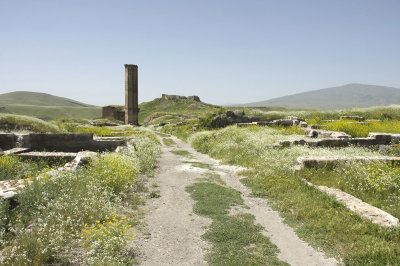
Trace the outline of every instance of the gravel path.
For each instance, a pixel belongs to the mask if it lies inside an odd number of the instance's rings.
[[[230,211],[235,213],[242,212],[254,215],[257,223],[265,228],[264,234],[279,248],[278,258],[292,265],[336,265],[337,261],[332,258],[325,258],[324,254],[317,251],[303,241],[298,238],[293,229],[285,224],[277,212],[270,208],[266,200],[249,196],[251,191],[239,181],[239,178],[236,173],[242,168],[233,166],[222,165],[207,155],[196,152],[190,145],[171,136],[177,144],[174,148],[164,146],[160,162],[160,172],[153,181],[158,184],[161,197],[149,200],[146,207],[145,221],[147,225],[146,229],[151,235],[147,238],[143,232],[138,232],[135,242],[139,250],[138,259],[140,265],[207,265],[204,257],[209,247],[207,242],[202,240],[201,236],[211,222],[210,220],[192,213],[193,201],[185,190],[186,187],[196,182],[196,178],[200,178],[202,173],[210,170],[194,167],[182,161],[194,161],[209,164],[215,173],[219,174],[229,187],[240,191],[245,203],[250,209],[244,209],[236,208]],[[191,158],[187,158],[170,153],[171,150],[186,150],[192,154]]]
[[[175,148],[169,148],[163,145],[161,157],[159,163],[159,172],[151,182],[155,183],[159,186],[151,190],[159,190],[160,197],[147,200],[145,208],[145,229],[138,231],[135,240],[136,247],[135,250],[139,250],[139,254],[137,254],[139,265],[207,265],[204,256],[209,244],[201,239],[201,235],[204,234],[207,227],[212,221],[207,218],[202,217],[192,213],[192,207],[195,202],[184,189],[194,183],[197,176],[193,175],[182,167],[181,157],[169,152]]]

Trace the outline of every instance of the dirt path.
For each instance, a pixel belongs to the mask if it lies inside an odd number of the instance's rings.
[[[186,187],[196,182],[202,173],[209,171],[219,174],[229,187],[240,191],[245,203],[250,209],[235,208],[232,212],[249,213],[255,216],[256,222],[265,228],[264,234],[279,248],[278,258],[292,265],[337,265],[337,260],[330,258],[325,258],[324,254],[315,250],[306,243],[298,238],[293,229],[283,223],[282,219],[277,212],[272,210],[264,199],[250,197],[250,190],[240,182],[236,172],[241,169],[233,166],[221,165],[215,160],[206,155],[197,152],[186,143],[172,137],[177,144],[173,147],[164,146],[160,162],[160,172],[153,181],[159,185],[160,198],[150,200],[146,207],[147,214],[145,216],[146,228],[147,232],[138,232],[135,242],[140,250],[138,257],[139,265],[206,265],[204,258],[209,244],[202,240],[201,236],[211,222],[210,220],[192,213],[193,201],[185,190]],[[189,161],[198,162],[210,165],[212,170],[194,167],[182,161]],[[172,150],[184,150],[190,152],[191,156],[187,158],[171,153]]]
[[[145,207],[145,219],[146,229],[138,232],[135,241],[139,249],[138,260],[140,265],[208,265],[204,259],[208,243],[201,239],[201,235],[205,232],[206,228],[211,222],[209,219],[193,214],[192,209],[194,202],[190,196],[184,189],[194,183],[196,177],[178,166],[182,165],[181,157],[169,152],[174,149],[163,145],[161,157],[159,163],[159,172],[151,182],[159,185],[153,190],[158,190],[160,197],[158,198],[149,199]]]

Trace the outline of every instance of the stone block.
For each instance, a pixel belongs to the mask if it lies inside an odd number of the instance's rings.
[[[349,143],[347,139],[343,139],[337,138],[338,139],[332,138],[325,138],[323,139],[319,139],[316,143],[318,144],[315,146],[320,147],[346,147],[350,144]]]
[[[16,145],[17,140],[17,136],[15,134],[1,133],[0,136],[0,149],[3,150],[8,150],[14,148]]]
[[[369,133],[368,137],[376,139],[376,143],[380,145],[386,145],[391,143],[392,139],[395,141],[400,139],[400,134],[379,133]]]
[[[57,152],[28,152],[24,153],[21,153],[17,155],[24,160],[41,161],[45,161],[51,164],[57,162],[61,160],[65,160],[69,161],[74,159],[77,155],[77,153]]]
[[[243,110],[234,110],[234,115],[237,117],[243,117],[245,114]]]
[[[33,150],[42,151],[54,151],[73,152],[77,152],[88,149],[90,150],[93,139],[93,134],[89,133],[30,133],[29,136],[30,142],[30,146]]]
[[[365,118],[360,116],[342,116],[341,115],[340,120],[352,120],[361,121],[365,121]]]

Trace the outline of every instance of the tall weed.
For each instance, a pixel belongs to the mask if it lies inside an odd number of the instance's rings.
[[[42,160],[38,161],[25,160],[21,160],[21,158],[17,156],[13,156],[0,156],[0,180],[21,179],[32,177],[37,175],[48,168],[48,163]]]
[[[370,132],[374,132],[391,133],[400,134],[400,121],[392,121],[388,120],[382,121],[370,121],[363,123],[356,123],[355,121],[341,120],[338,121],[330,122],[322,122],[323,128],[328,130],[337,131],[342,131],[354,137],[367,137]]]

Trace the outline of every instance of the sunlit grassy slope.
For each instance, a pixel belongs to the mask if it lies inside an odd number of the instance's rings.
[[[0,114],[0,126],[9,125],[7,126],[13,127],[28,128],[32,131],[37,132],[51,132],[56,133],[61,132],[60,128],[53,122],[44,121],[40,119],[31,116],[27,116],[10,114]]]
[[[79,118],[92,119],[101,118],[102,112],[100,107],[84,107],[62,106],[46,106],[24,105],[6,105],[5,107],[10,113],[22,115],[28,115],[40,118],[41,119],[48,120],[62,118]]]
[[[83,103],[70,99],[56,96],[44,93],[19,91],[15,92],[0,94],[0,113],[8,113],[22,115],[28,115],[47,120],[61,118],[80,118],[93,119],[101,117],[101,108],[99,107]]]
[[[150,116],[159,117],[168,115],[167,119],[171,119],[171,115],[175,117],[179,120],[178,116],[191,116],[196,117],[196,116],[204,114],[205,112],[215,110],[216,106],[196,101],[190,99],[168,100],[161,98],[157,98],[152,101],[141,103],[139,106],[140,110],[139,115],[139,123],[142,123],[147,120]]]
[[[50,106],[62,106],[83,107],[95,107],[95,106],[76,101],[68,98],[60,97],[45,93],[41,93],[24,91],[17,91],[13,92],[0,94],[0,106],[3,105],[17,104],[18,105],[27,105]]]

